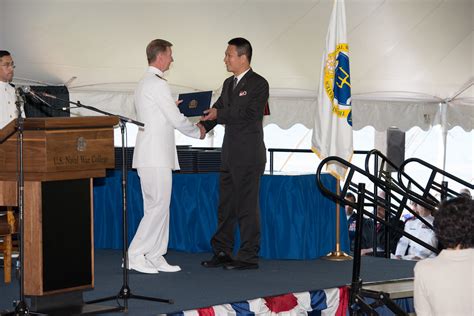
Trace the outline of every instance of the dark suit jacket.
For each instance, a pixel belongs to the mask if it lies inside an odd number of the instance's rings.
[[[235,89],[232,88],[233,84],[233,76],[227,78],[224,82],[221,94],[219,98],[212,107],[217,108],[217,120],[213,121],[201,121],[207,131],[211,130],[217,124],[221,124],[225,125],[225,134],[222,147],[222,163],[234,166],[245,166],[262,164],[266,164],[266,150],[263,138],[263,129],[262,122],[264,113],[264,109],[269,97],[269,86],[267,81],[261,76],[254,72],[251,68],[242,78]]]
[[[363,228],[361,246],[362,249],[367,248],[373,248],[373,238],[374,220],[365,220],[363,224]],[[377,232],[376,237],[377,243],[377,247],[383,249],[385,248],[385,234],[386,226],[382,224],[380,228]],[[390,252],[394,254],[396,249],[397,244],[402,235],[394,230],[391,230],[390,237]],[[403,230],[404,226],[404,222],[396,218],[391,218],[390,221],[391,224]],[[377,253],[377,256],[383,256],[383,253]]]

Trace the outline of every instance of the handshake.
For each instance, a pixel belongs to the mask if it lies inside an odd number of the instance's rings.
[[[217,118],[217,109],[213,108],[211,108],[204,111],[204,115],[201,116],[201,120],[203,121],[214,120]],[[201,132],[201,136],[200,139],[204,139],[206,132],[205,127],[200,123],[195,124],[198,126]]]

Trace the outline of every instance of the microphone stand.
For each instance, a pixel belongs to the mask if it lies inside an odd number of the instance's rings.
[[[118,293],[118,294],[85,302],[87,304],[92,304],[107,301],[121,299],[124,301],[124,306],[120,307],[120,311],[128,312],[128,299],[135,299],[173,304],[175,302],[171,299],[166,299],[136,295],[132,293],[129,284],[129,272],[127,247],[128,245],[128,226],[127,193],[127,170],[125,144],[125,135],[126,123],[131,123],[141,127],[145,126],[143,123],[124,116],[114,114],[96,108],[92,106],[84,105],[78,101],[74,102],[63,99],[47,94],[43,94],[43,96],[60,100],[76,106],[80,108],[84,108],[89,110],[109,116],[115,116],[119,118],[119,124],[121,132],[121,136],[122,144],[121,148],[122,160],[122,177],[121,181],[122,187],[122,212],[123,222],[122,231],[123,235],[122,240],[122,273],[123,277],[122,282],[122,286]],[[47,104],[36,94],[34,95]]]
[[[24,129],[24,119],[22,116],[22,107],[25,103],[24,96],[18,89],[16,93],[17,121],[16,123],[17,137],[17,196],[19,215],[20,233],[19,240],[19,256],[17,270],[19,270],[18,276],[19,284],[19,301],[14,301],[15,307],[14,311],[7,313],[3,315],[45,315],[43,314],[30,311],[28,305],[25,300],[24,285],[24,228],[24,165],[23,161]]]

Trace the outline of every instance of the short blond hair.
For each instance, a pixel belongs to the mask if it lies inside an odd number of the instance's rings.
[[[172,46],[172,43],[168,41],[161,39],[154,39],[148,44],[146,49],[147,59],[149,64],[153,63],[155,61],[158,54],[167,50],[167,48]]]

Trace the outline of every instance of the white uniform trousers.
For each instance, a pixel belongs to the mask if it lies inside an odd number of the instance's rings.
[[[129,257],[135,256],[144,255],[151,260],[156,259],[166,254],[168,245],[169,235],[169,213],[172,185],[172,171],[170,168],[148,167],[137,169],[140,180],[143,199],[144,201],[144,215],[128,250]]]

